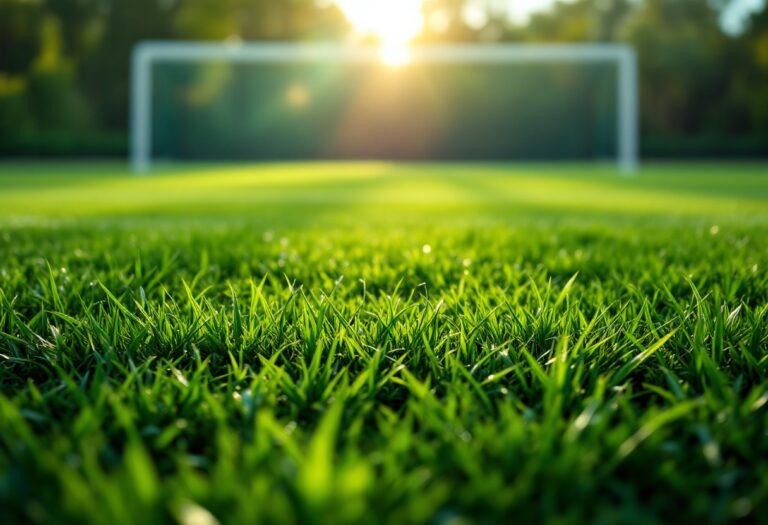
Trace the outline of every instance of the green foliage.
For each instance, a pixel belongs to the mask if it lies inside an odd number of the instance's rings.
[[[760,521],[768,510],[768,301],[768,192],[763,167],[655,167],[632,181],[574,168],[515,170],[500,166],[448,167],[319,164],[162,173],[143,180],[106,167],[5,166],[0,174],[0,516],[4,523],[431,523],[460,522],[639,523]]]
[[[27,104],[34,116],[36,128],[44,133],[48,133],[60,131],[74,132],[81,131],[88,125],[88,109],[75,85],[75,80],[70,69],[63,65],[52,68],[41,69],[30,74],[27,83]]]
[[[9,137],[14,134],[27,132],[31,119],[27,105],[27,100],[25,96],[25,84],[23,79],[0,75],[0,137]]]
[[[43,9],[40,1],[0,0],[0,49],[4,50],[0,56],[0,72],[10,75],[24,74],[30,66],[39,53],[41,44],[39,36],[40,27],[43,17]]]
[[[89,122],[88,108],[77,85],[73,66],[62,56],[61,27],[57,18],[50,16],[46,16],[37,21],[39,25],[39,39],[40,51],[24,76],[3,76],[0,85],[0,141],[13,143],[18,136],[33,136],[39,134],[64,133],[69,134],[80,132],[87,127]]]

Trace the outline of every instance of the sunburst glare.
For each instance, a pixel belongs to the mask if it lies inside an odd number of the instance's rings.
[[[373,36],[378,40],[381,46],[381,57],[384,62],[393,66],[403,65],[409,61],[409,54],[408,43],[421,32],[424,24],[421,0],[387,0],[383,1],[361,0],[336,0],[336,4],[340,7],[358,34],[365,36]]]

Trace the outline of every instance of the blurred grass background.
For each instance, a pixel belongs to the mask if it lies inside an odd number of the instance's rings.
[[[4,223],[36,220],[88,218],[102,220],[123,216],[138,220],[180,217],[193,220],[205,217],[289,225],[346,223],[459,220],[479,221],[529,220],[540,216],[572,221],[581,217],[643,218],[647,220],[706,217],[755,222],[768,218],[768,182],[764,163],[721,164],[671,163],[647,164],[637,177],[621,177],[612,166],[565,164],[552,165],[396,163],[374,162],[281,163],[244,165],[203,165],[160,168],[150,176],[138,177],[130,173],[125,165],[113,163],[42,163],[3,164],[0,168],[0,218]]]

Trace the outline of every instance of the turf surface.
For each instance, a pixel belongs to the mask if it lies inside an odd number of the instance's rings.
[[[321,164],[165,169],[149,178],[133,178],[121,166],[90,164],[0,164],[0,523],[436,523],[689,523],[760,522],[768,510],[768,165],[659,165],[647,167],[639,178],[619,178],[611,169],[580,166]]]

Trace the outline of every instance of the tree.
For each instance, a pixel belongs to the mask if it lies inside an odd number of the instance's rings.
[[[40,51],[40,26],[42,22],[44,11],[40,2],[15,0],[0,0],[0,54],[0,73],[15,75],[22,74],[27,71],[33,61]]]

